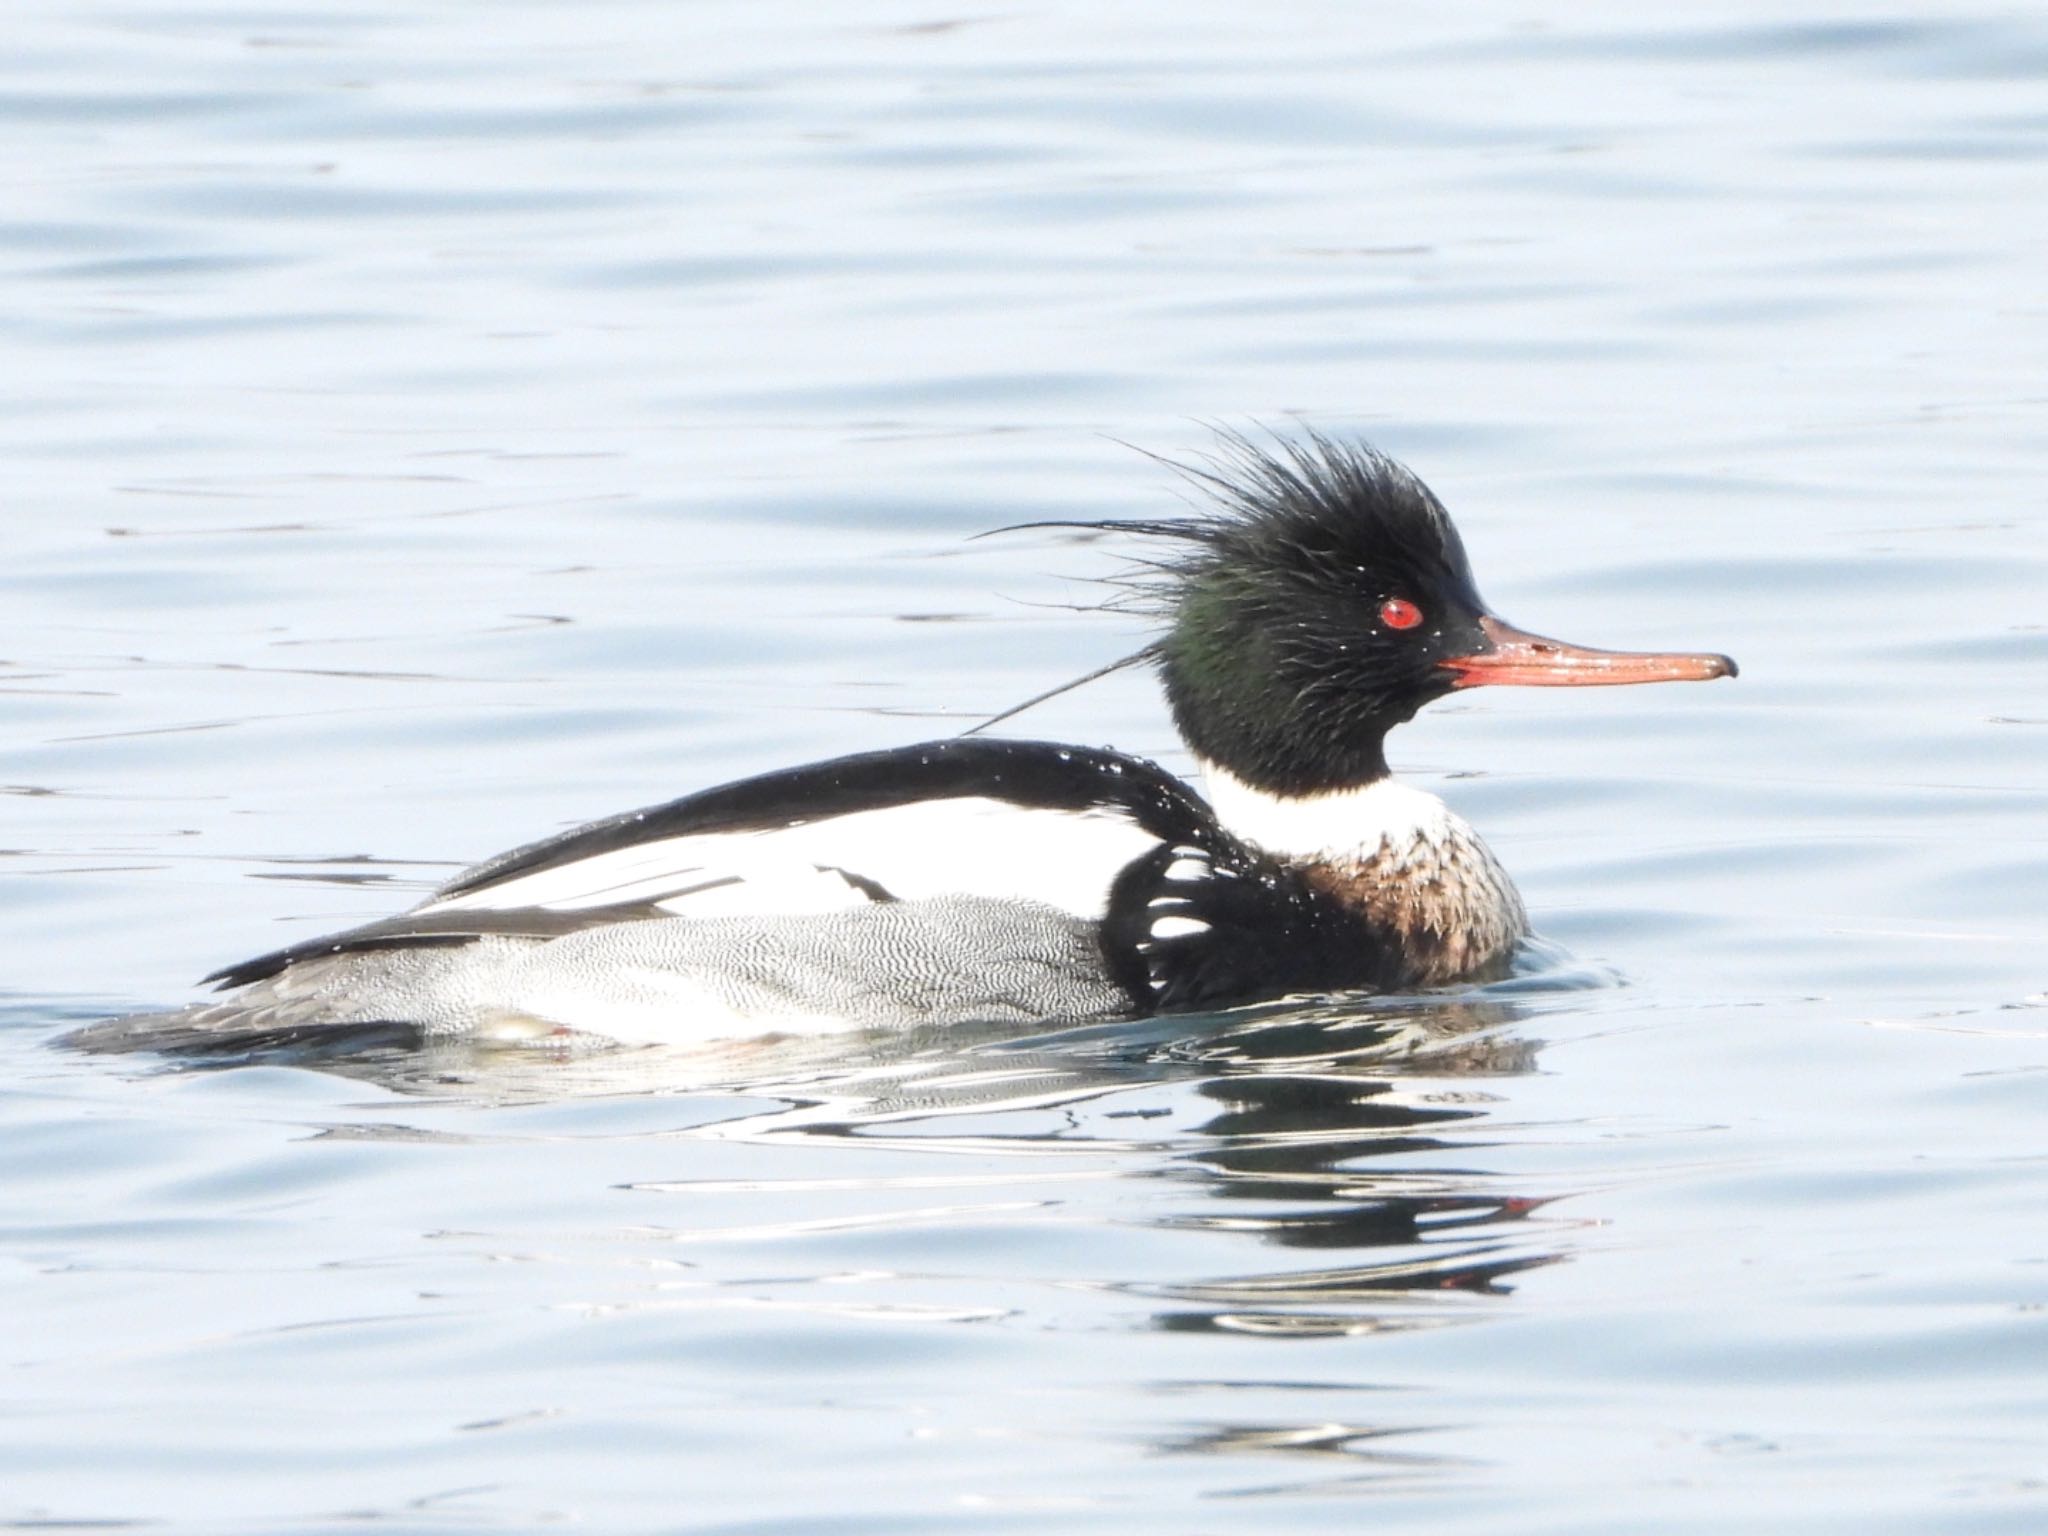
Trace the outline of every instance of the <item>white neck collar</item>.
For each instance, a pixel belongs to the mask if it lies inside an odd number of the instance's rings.
[[[1276,795],[1252,787],[1211,762],[1200,761],[1213,810],[1226,829],[1283,859],[1322,861],[1369,857],[1386,844],[1405,848],[1418,840],[1433,845],[1472,835],[1468,826],[1435,796],[1386,777],[1356,788],[1299,796]]]

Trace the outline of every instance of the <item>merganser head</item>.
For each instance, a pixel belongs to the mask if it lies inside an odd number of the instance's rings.
[[[1159,667],[1176,725],[1194,753],[1265,795],[1294,797],[1362,786],[1385,776],[1384,735],[1428,703],[1455,690],[1494,682],[1566,687],[1735,676],[1735,663],[1722,655],[1593,651],[1525,633],[1492,615],[1477,591],[1460,537],[1437,497],[1404,466],[1368,446],[1307,433],[1268,448],[1228,435],[1221,456],[1185,472],[1212,497],[1213,509],[1195,519],[1106,525],[1180,541],[1184,552],[1156,564],[1144,586],[1164,610],[1169,630],[1148,652]]]

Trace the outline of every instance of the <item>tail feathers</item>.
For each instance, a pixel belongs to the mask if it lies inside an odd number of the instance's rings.
[[[380,1049],[415,1050],[424,1036],[418,1025],[397,1021],[337,1021],[322,1017],[302,999],[256,1003],[225,1002],[193,1005],[174,1011],[128,1015],[87,1025],[59,1038],[58,1044],[97,1055],[148,1052],[171,1056],[243,1061],[279,1057],[303,1060],[356,1055]]]
[[[482,1004],[479,993],[505,959],[505,949],[524,950],[524,942],[489,938],[470,945],[435,944],[313,956],[294,961],[279,972],[218,999],[167,1012],[130,1015],[86,1026],[62,1039],[73,1048],[100,1053],[145,1052],[223,1060],[286,1057],[299,1060],[358,1054],[380,1048],[417,1049],[428,1037],[478,1033],[495,1024],[504,1035],[518,1033]]]

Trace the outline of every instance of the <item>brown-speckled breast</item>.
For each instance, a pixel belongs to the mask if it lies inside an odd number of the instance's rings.
[[[1364,914],[1374,925],[1393,932],[1412,968],[1408,984],[1422,986],[1491,979],[1504,974],[1518,942],[1529,932],[1521,898],[1508,874],[1477,834],[1453,817],[1445,827],[1388,834],[1373,853],[1320,860],[1306,870],[1307,879],[1321,891]]]

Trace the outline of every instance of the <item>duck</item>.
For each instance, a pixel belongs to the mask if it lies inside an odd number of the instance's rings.
[[[1211,456],[1176,468],[1203,494],[1183,516],[1043,524],[1136,541],[1129,591],[1157,628],[1143,649],[1103,669],[1150,667],[1207,794],[1148,760],[1106,748],[971,733],[765,772],[548,835],[465,870],[409,910],[223,966],[202,980],[220,995],[181,1009],[92,1025],[73,1043],[104,1049],[182,1046],[398,1024],[425,1036],[544,1043],[671,1044],[793,1032],[982,1023],[1048,1027],[1210,1011],[1307,995],[1409,992],[1482,983],[1505,976],[1532,930],[1515,882],[1476,831],[1436,796],[1393,777],[1386,737],[1431,702],[1481,686],[1583,687],[1734,678],[1738,666],[1724,654],[1593,650],[1520,630],[1481,599],[1461,537],[1439,499],[1404,465],[1365,442],[1308,430],[1259,441],[1228,433]]]

